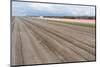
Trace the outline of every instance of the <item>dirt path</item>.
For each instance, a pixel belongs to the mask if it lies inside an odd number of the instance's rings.
[[[91,61],[95,60],[95,29],[93,28],[82,27],[80,26],[68,25],[64,26],[66,25],[51,24],[49,23],[50,21],[37,18],[27,17],[15,17],[15,18],[12,23],[15,23],[13,24],[12,25],[12,58],[12,65],[21,65],[34,64],[38,64],[55,63],[69,62],[80,61]]]

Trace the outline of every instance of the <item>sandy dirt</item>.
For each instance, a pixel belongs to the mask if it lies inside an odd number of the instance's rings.
[[[51,20],[60,21],[68,22],[72,22],[75,23],[73,22],[77,23],[75,22],[80,23],[88,23],[95,24],[96,21],[95,20],[87,19],[67,19],[55,18],[40,18],[43,19]]]
[[[11,32],[12,36],[12,40],[11,44],[12,44],[11,63],[13,65],[20,65],[35,64],[39,64],[56,63],[70,62],[81,61],[94,61],[95,59],[95,28],[84,27],[71,25],[66,25],[54,24],[50,24],[51,21],[45,19],[41,19],[32,17],[15,17],[13,21],[11,26],[12,28]]]

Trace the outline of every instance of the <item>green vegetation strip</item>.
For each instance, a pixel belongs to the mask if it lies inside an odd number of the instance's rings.
[[[95,28],[95,22],[94,24],[90,23],[86,23],[82,22],[84,23],[74,22],[70,22],[58,21],[54,21],[58,23],[68,24],[80,26],[91,27]]]
[[[91,27],[95,27],[95,24],[87,23],[83,23],[71,22],[63,22],[64,24],[68,24],[81,26]]]

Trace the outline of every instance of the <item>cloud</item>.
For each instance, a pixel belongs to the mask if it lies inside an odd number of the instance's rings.
[[[35,3],[31,3],[30,5],[32,6],[34,10],[35,10],[48,11],[48,12],[53,13],[62,12],[60,10],[62,10],[61,6],[60,5],[60,9],[59,8],[58,9],[59,5],[56,7],[55,8],[56,5],[51,4],[47,4]]]
[[[95,7],[85,6],[71,6],[73,7],[69,8],[72,12],[73,14],[80,15],[95,16]]]
[[[12,13],[13,11],[13,15],[29,15],[27,14],[35,16],[33,15],[39,15],[37,16],[42,15],[46,15],[49,16],[47,15],[60,16],[68,16],[66,15],[71,16],[84,16],[82,15],[87,16],[95,16],[95,7],[85,6],[73,5],[69,5],[55,4],[51,4],[37,3],[32,3],[18,2],[13,2],[12,6],[14,7],[12,7],[13,9]]]
[[[31,7],[32,6],[34,10],[39,10],[44,11],[44,10],[49,12],[52,13],[65,13],[66,16],[66,12],[69,12],[74,15],[85,15],[94,16],[95,14],[95,7],[85,6],[80,6],[76,5],[78,6],[74,5],[68,5],[54,4],[47,4],[35,3],[31,3]]]

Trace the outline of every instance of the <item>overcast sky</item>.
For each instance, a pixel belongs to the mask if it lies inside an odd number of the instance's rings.
[[[15,16],[95,16],[95,7],[89,6],[85,6],[73,5],[69,5],[55,4],[51,4],[37,3],[33,3],[19,2],[12,2],[12,15]]]

